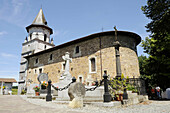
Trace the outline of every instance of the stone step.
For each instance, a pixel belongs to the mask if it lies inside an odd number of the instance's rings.
[[[146,95],[140,95],[136,96],[132,98],[128,98],[127,100],[123,100],[124,106],[126,106],[140,103],[148,100],[148,96]]]
[[[119,101],[113,101],[111,102],[84,102],[84,104],[86,104],[100,107],[120,107],[121,106],[121,102]]]

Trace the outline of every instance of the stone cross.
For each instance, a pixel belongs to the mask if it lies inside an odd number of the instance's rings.
[[[63,75],[67,77],[71,77],[71,75],[69,71],[69,65],[72,60],[73,59],[69,57],[70,53],[68,52],[66,52],[64,57],[63,55],[62,57],[64,61],[65,59],[65,64],[66,62],[65,67],[65,71]]]
[[[115,39],[117,42],[117,31],[116,26],[114,26],[115,32]]]

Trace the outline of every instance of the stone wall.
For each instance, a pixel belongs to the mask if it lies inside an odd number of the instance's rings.
[[[64,61],[62,58],[63,55],[65,55],[65,52],[69,52],[72,59],[72,63],[70,63],[70,71],[71,75],[76,77],[79,82],[79,77],[82,77],[82,82],[83,82],[87,84],[91,78],[91,81],[95,81],[97,77],[98,80],[102,79],[102,75],[103,75],[105,70],[110,77],[115,77],[116,75],[116,64],[115,49],[113,45],[114,41],[114,36],[112,35],[109,35],[105,36],[98,36],[81,41],[74,43],[64,45],[56,47],[52,49],[47,50],[46,52],[42,52],[38,54],[36,54],[28,58],[29,65],[28,63],[27,79],[29,79],[33,80],[33,83],[38,83],[37,78],[40,69],[44,73],[48,73],[49,79],[51,79],[53,83],[54,83],[58,82],[60,77],[63,72],[63,67]],[[134,76],[139,77],[139,72],[138,59],[136,51],[136,47],[137,43],[134,37],[127,36],[123,35],[118,35],[118,39],[121,44],[120,51],[121,68],[122,72],[125,76],[133,77]],[[95,58],[96,64],[96,71],[94,72],[90,72],[89,68],[90,64],[90,58]],[[79,45],[80,51],[77,55],[75,52],[75,49],[77,45],[78,47]],[[51,61],[50,59],[50,55],[52,54],[53,59]],[[38,63],[35,63],[35,61],[38,57]]]

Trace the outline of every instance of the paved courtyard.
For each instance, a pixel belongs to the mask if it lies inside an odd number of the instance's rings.
[[[37,99],[27,99],[26,96],[12,96],[8,95],[6,96],[0,96],[0,113],[170,113],[170,101],[150,101],[142,103],[136,105],[132,105],[128,107],[115,108],[111,108],[99,107],[88,105],[84,105],[86,106],[80,109],[74,109],[68,108],[67,104],[58,104],[54,102],[56,101],[50,102],[46,102],[45,100]]]

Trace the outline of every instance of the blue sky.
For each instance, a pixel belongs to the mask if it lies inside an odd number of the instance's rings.
[[[31,24],[38,13],[42,4],[42,7],[44,14],[49,26],[53,29],[54,34],[50,37],[54,37],[54,44],[56,45],[76,39],[94,33],[101,32],[102,28],[105,31],[115,30],[112,28],[116,25],[118,30],[130,31],[139,34],[143,39],[149,35],[146,31],[146,25],[149,21],[141,11],[141,6],[145,5],[147,1],[145,0],[0,0],[0,78],[15,78],[17,81],[19,77],[20,62],[21,56],[22,44],[27,34],[25,27]],[[144,54],[142,48],[138,46],[138,55]]]

